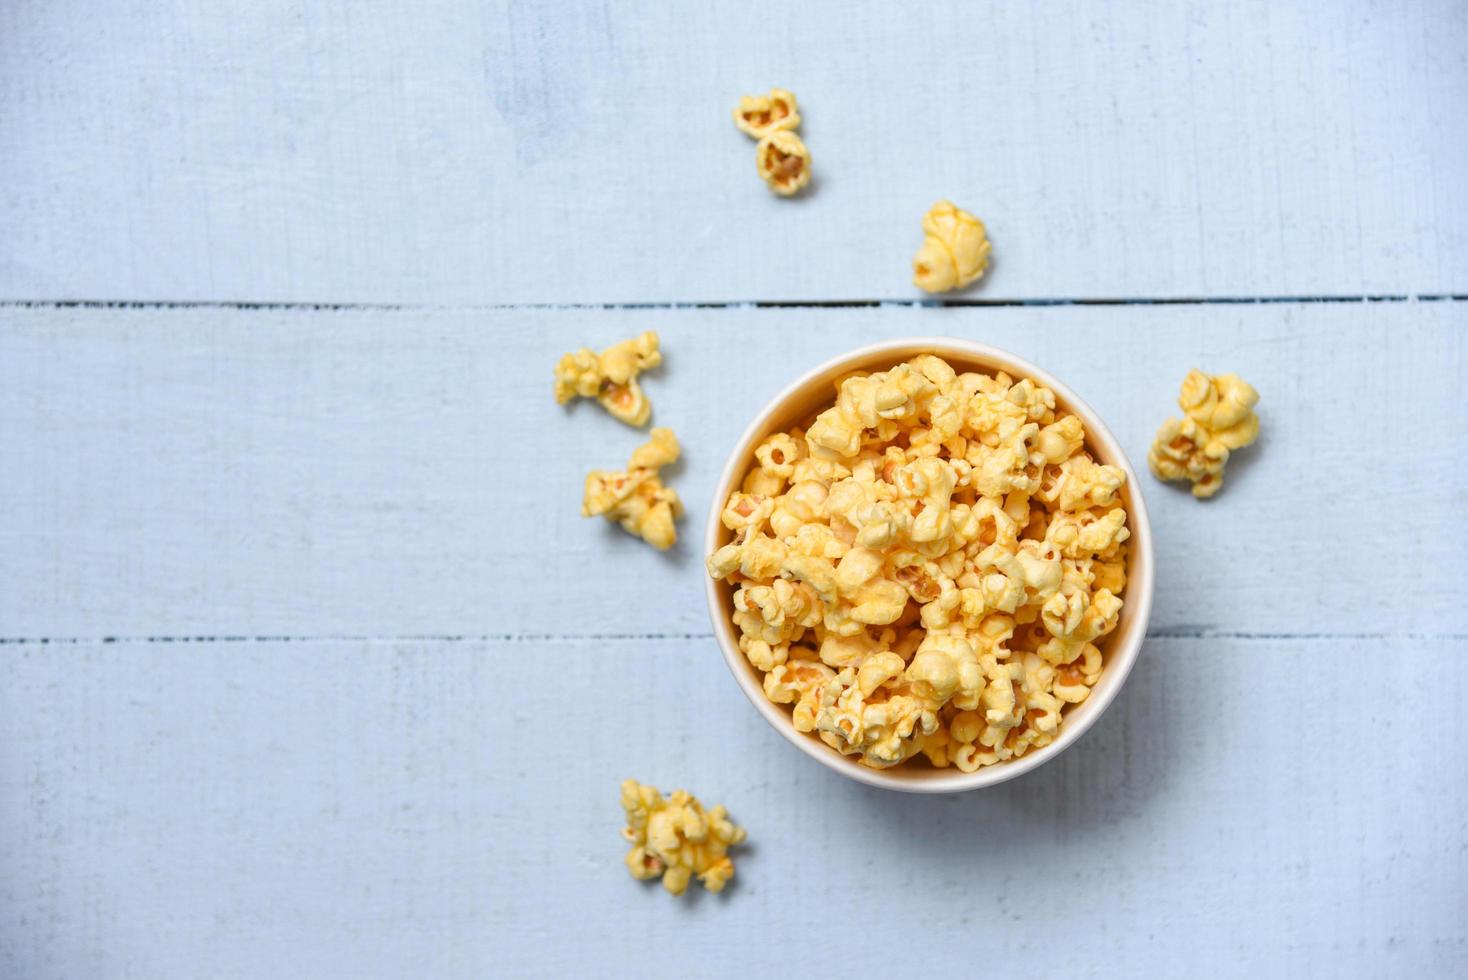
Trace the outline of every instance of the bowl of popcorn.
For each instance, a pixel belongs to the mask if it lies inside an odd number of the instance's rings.
[[[1006,352],[961,339],[916,337],[866,346],[822,364],[789,385],[752,422],[731,452],[718,484],[706,531],[707,595],[716,636],[731,672],[753,705],[788,740],[812,758],[862,783],[912,792],[958,792],[998,783],[1033,769],[1081,737],[1116,697],[1142,646],[1154,587],[1150,528],[1135,474],[1118,443],[1093,410],[1050,374]]]

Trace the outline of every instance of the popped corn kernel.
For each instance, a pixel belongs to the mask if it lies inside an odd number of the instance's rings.
[[[1078,453],[1057,466],[1047,468],[1046,475],[1036,495],[1045,500],[1047,494],[1052,495],[1059,508],[1064,511],[1073,511],[1086,508],[1108,507],[1114,505],[1124,481],[1124,472],[1117,467],[1097,464],[1086,453]]]
[[[1125,527],[1126,511],[1122,506],[1117,506],[1101,514],[1091,509],[1073,512],[1056,511],[1047,528],[1045,540],[1056,548],[1063,557],[1073,559],[1111,556],[1129,536],[1131,532]]]
[[[1065,415],[1037,432],[1034,447],[1046,464],[1056,465],[1062,463],[1080,451],[1084,440],[1084,429],[1080,419],[1073,415]]]
[[[1220,489],[1226,464],[1231,452],[1252,444],[1258,437],[1259,421],[1252,407],[1260,400],[1257,391],[1235,374],[1211,376],[1194,368],[1184,379],[1178,401],[1184,413],[1184,418],[1167,420],[1158,431],[1148,455],[1149,468],[1159,480],[1187,480],[1191,482],[1193,495],[1200,499],[1210,497]]]
[[[665,799],[657,789],[629,779],[621,783],[621,803],[625,811],[627,825],[621,834],[633,845],[624,859],[629,871],[638,881],[661,877],[663,885],[671,894],[682,895],[692,877],[697,877],[708,891],[717,892],[722,890],[735,872],[727,851],[744,840],[747,832],[731,822],[723,805],[706,810],[695,797],[680,788]]]
[[[665,428],[651,429],[649,442],[634,450],[626,472],[593,471],[587,475],[584,491],[582,517],[602,515],[660,550],[666,550],[676,542],[676,520],[683,515],[683,505],[676,491],[663,485],[658,470],[678,459],[681,447],[672,431]]]
[[[797,730],[807,732],[814,731],[821,690],[825,683],[835,675],[834,671],[824,664],[804,657],[792,657],[765,674],[762,685],[765,694],[773,703],[793,705],[792,721]]]
[[[931,735],[938,727],[936,709],[920,698],[898,691],[873,691],[874,697],[867,694],[858,679],[858,672],[848,667],[826,682],[821,691],[821,705],[817,720],[817,730],[822,740],[846,754],[860,754],[862,762],[875,768],[884,768],[903,762],[919,748],[916,736]]]
[[[782,196],[790,196],[795,194],[809,183],[811,172],[811,157],[808,149],[798,135],[788,130],[776,130],[761,137],[756,150],[756,161],[759,174],[773,192]]]
[[[651,330],[618,343],[599,353],[583,348],[563,356],[555,368],[555,399],[562,405],[577,397],[595,398],[614,417],[634,427],[644,426],[651,417],[651,404],[637,381],[639,373],[662,363],[658,335]]]
[[[1102,675],[1104,637],[1118,625],[1126,579],[1128,529],[1123,469],[1099,463],[1088,451],[1082,421],[1058,407],[1053,393],[1029,379],[956,371],[938,356],[922,355],[883,371],[859,372],[838,379],[833,400],[804,426],[771,434],[755,448],[750,469],[764,481],[732,492],[720,516],[732,539],[707,558],[708,574],[730,585],[740,649],[762,676],[768,699],[791,707],[793,726],[871,767],[924,763],[973,771],[1048,745],[1063,727],[1067,706],[1083,701]]]
[[[767,439],[756,448],[755,455],[760,465],[760,469],[779,477],[783,480],[788,480],[794,472],[795,465],[802,456],[802,449],[793,437],[787,433],[776,433]]]
[[[792,130],[799,127],[801,119],[796,98],[792,92],[774,87],[767,95],[743,96],[733,111],[733,117],[737,127],[751,137],[758,140],[774,132]]]
[[[914,285],[928,292],[943,292],[965,287],[982,277],[987,268],[991,248],[984,225],[977,217],[944,199],[934,205],[923,218],[924,242],[913,260]]]

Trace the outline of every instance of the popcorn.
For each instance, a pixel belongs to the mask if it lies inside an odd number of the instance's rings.
[[[965,287],[982,277],[987,268],[991,248],[984,225],[977,217],[943,199],[935,204],[923,218],[924,242],[913,260],[914,285],[928,292],[943,292]]]
[[[846,754],[859,754],[863,762],[875,768],[884,768],[904,761],[918,749],[916,735],[929,735],[936,731],[939,723],[935,709],[927,701],[909,694],[882,691],[878,697],[871,697],[858,680],[858,672],[848,667],[825,684],[821,690],[821,705],[816,724],[819,735],[826,743]]]
[[[896,621],[900,616],[909,598],[903,586],[884,577],[883,555],[868,548],[854,548],[847,552],[836,566],[837,590],[839,596],[850,604],[849,618],[864,625],[885,625]]]
[[[1124,473],[1117,467],[1096,464],[1086,453],[1078,453],[1053,469],[1054,481],[1043,481],[1037,495],[1043,500],[1052,501],[1064,512],[1093,507],[1107,507],[1114,503],[1124,482]]]
[[[1125,511],[1118,506],[1102,513],[1092,510],[1069,513],[1062,511],[1054,512],[1047,528],[1045,540],[1056,548],[1063,557],[1073,559],[1096,557],[1111,557],[1122,542],[1129,538],[1130,532],[1125,526]]]
[[[836,674],[826,665],[806,658],[793,657],[766,673],[762,685],[765,694],[775,704],[793,704],[792,720],[798,731],[807,732],[814,730],[821,689]]]
[[[786,433],[777,433],[764,441],[755,451],[760,470],[787,481],[794,471],[795,465],[803,454],[800,446],[792,436]]]
[[[680,447],[673,432],[665,428],[654,428],[650,433],[650,441],[632,452],[627,472],[593,471],[585,478],[582,517],[603,515],[660,550],[666,550],[676,542],[675,520],[683,514],[683,505],[676,491],[663,485],[659,476],[659,469],[679,459]]]
[[[741,131],[758,140],[775,132],[793,130],[799,127],[801,121],[796,98],[792,93],[786,90],[774,88],[767,95],[753,96],[743,96],[733,111],[734,122]]]
[[[642,427],[650,418],[652,406],[636,380],[640,372],[661,364],[658,334],[647,330],[637,337],[618,343],[598,354],[586,348],[564,355],[555,368],[555,399],[564,405],[576,397],[594,397],[614,417],[634,427]]]
[[[1128,531],[1123,470],[1097,462],[1087,450],[1083,423],[1056,405],[1054,393],[1028,379],[956,371],[941,358],[924,354],[884,371],[855,373],[839,380],[833,402],[804,426],[772,434],[755,447],[750,479],[730,495],[720,518],[733,537],[706,560],[710,576],[730,583],[740,650],[761,673],[767,698],[791,707],[794,727],[871,767],[921,763],[973,771],[1050,744],[1063,727],[1066,706],[1084,701],[1103,671],[1103,638],[1117,626],[1125,586]]]
[[[734,121],[740,130],[758,141],[756,149],[756,163],[759,174],[773,192],[782,196],[792,196],[809,183],[811,158],[808,149],[795,131],[799,127],[801,120],[795,96],[791,92],[781,89],[773,89],[765,96],[743,96],[733,111]]]
[[[1035,447],[1045,463],[1053,465],[1064,462],[1081,450],[1084,439],[1084,432],[1082,424],[1077,416],[1067,415],[1041,429],[1037,434],[1035,441]]]
[[[1178,401],[1184,413],[1183,419],[1168,419],[1159,430],[1148,455],[1149,468],[1159,480],[1191,480],[1193,495],[1199,499],[1210,497],[1221,487],[1224,469],[1231,452],[1252,444],[1258,436],[1259,420],[1253,409],[1259,398],[1257,391],[1235,374],[1210,376],[1195,368],[1184,379]]]
[[[746,831],[729,820],[725,808],[720,805],[706,811],[695,797],[680,788],[665,799],[657,789],[629,779],[621,783],[621,802],[626,814],[627,825],[621,835],[633,845],[624,860],[631,875],[640,881],[661,877],[664,888],[674,895],[681,895],[695,875],[710,892],[720,892],[734,875],[734,865],[726,852],[746,839]]]
[[[761,177],[775,194],[791,197],[809,183],[811,158],[809,151],[798,135],[788,130],[778,130],[761,137],[756,150],[757,169]]]

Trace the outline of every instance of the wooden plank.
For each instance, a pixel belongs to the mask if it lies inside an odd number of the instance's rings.
[[[1468,303],[945,309],[926,308],[460,312],[0,308],[0,440],[8,474],[0,484],[0,620],[8,637],[232,635],[573,635],[707,633],[698,543],[714,481],[729,446],[764,402],[797,373],[860,343],[897,335],[953,333],[994,343],[1048,367],[1102,413],[1139,467],[1156,426],[1175,409],[1176,387],[1190,366],[1239,371],[1262,391],[1263,438],[1232,463],[1223,494],[1207,504],[1144,476],[1161,566],[1152,627],[1163,632],[1359,633],[1468,631],[1456,535],[1468,486],[1461,445]],[[585,471],[621,465],[642,438],[588,402],[562,409],[551,398],[551,366],[566,348],[606,343],[650,327],[662,331],[667,364],[647,381],[657,423],[675,428],[687,452],[672,480],[690,505],[679,549],[661,556],[616,528],[578,516]]]
[[[0,646],[0,971],[9,976],[197,976],[200,963],[215,977],[584,976],[606,969],[633,976],[749,976],[852,956],[852,916],[873,932],[901,929],[903,940],[862,944],[864,968],[882,974],[975,957],[1007,975],[1134,975],[1460,975],[1465,956],[1463,852],[1468,786],[1448,761],[1468,755],[1468,713],[1442,708],[1468,699],[1468,646],[1463,639],[1426,643],[1395,633],[1386,639],[1151,639],[1119,702],[1082,742],[1030,776],[964,797],[916,798],[853,785],[792,751],[750,710],[707,641],[138,643]],[[726,803],[752,835],[730,893],[674,899],[625,875],[616,784],[632,775]]]
[[[1252,0],[1191,4],[1024,4],[939,0],[896,17],[888,4],[843,2],[706,5],[439,2],[428,15],[417,2],[250,3],[222,17],[202,0],[129,1],[76,18],[68,4],[8,4],[0,12],[0,229],[0,298],[203,299],[465,303],[906,298],[920,215],[938,197],[953,197],[988,220],[995,243],[995,268],[978,295],[997,298],[1468,293],[1468,7],[1453,1],[1288,5]],[[819,180],[813,194],[796,202],[773,199],[755,177],[751,145],[728,121],[738,95],[780,83],[800,95]]]

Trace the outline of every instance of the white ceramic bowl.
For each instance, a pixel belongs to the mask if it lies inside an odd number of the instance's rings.
[[[952,793],[993,785],[1026,773],[1058,755],[1089,729],[1117,696],[1141,649],[1152,604],[1154,567],[1150,525],[1137,478],[1119,443],[1091,408],[1051,374],[1011,354],[979,343],[954,338],[925,337],[894,339],[853,350],[816,367],[790,384],[752,421],[730,453],[710,505],[704,552],[710,555],[732,537],[719,518],[730,493],[739,487],[753,460],[753,450],[767,435],[800,424],[834,401],[833,379],[855,370],[882,370],[924,352],[941,356],[958,370],[1004,371],[1017,379],[1028,377],[1054,391],[1058,405],[1082,418],[1087,434],[1087,449],[1101,462],[1122,468],[1128,476],[1124,497],[1131,532],[1123,610],[1116,630],[1103,639],[1104,671],[1086,701],[1067,709],[1059,734],[1051,744],[1010,761],[966,773],[953,768],[937,769],[919,758],[889,769],[873,769],[837,752],[814,735],[796,731],[788,707],[771,703],[762,692],[762,675],[739,650],[732,618],[732,589],[724,582],[707,579],[706,592],[714,631],[728,667],[752,705],[793,745],[820,763],[851,778],[873,786],[918,793]]]

